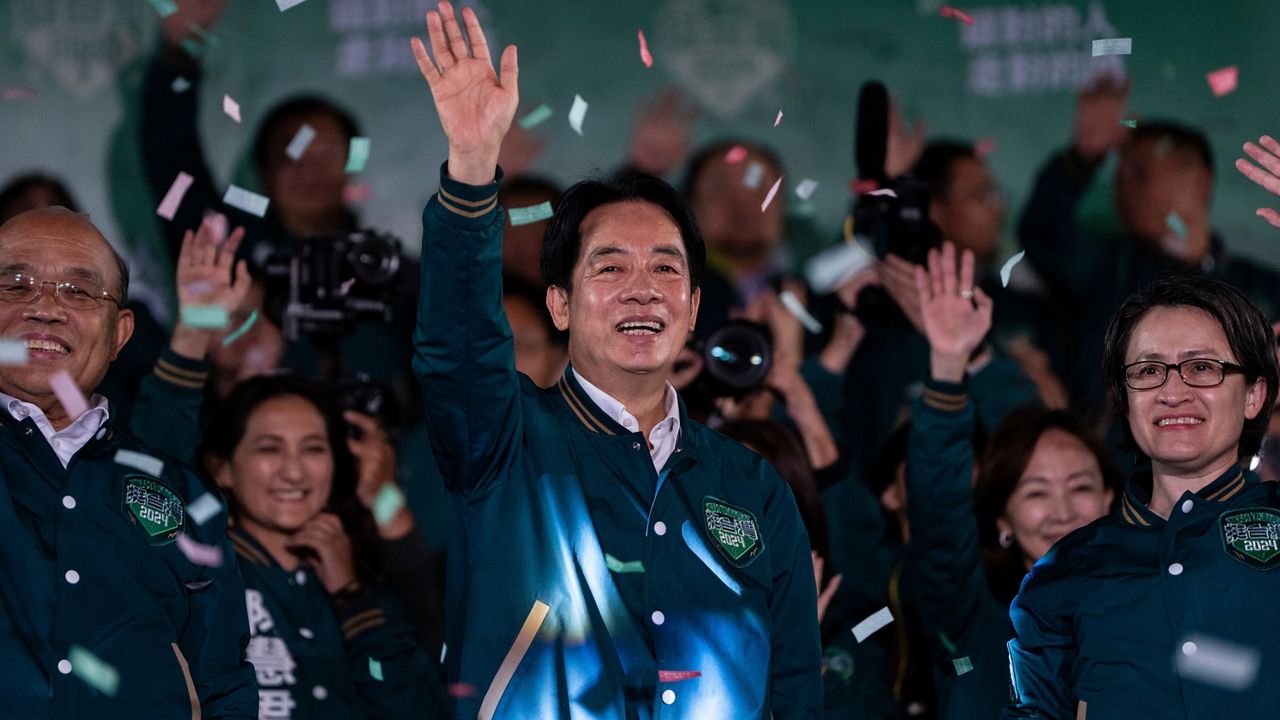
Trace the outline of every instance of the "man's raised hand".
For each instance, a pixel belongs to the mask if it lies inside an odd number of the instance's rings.
[[[416,37],[410,41],[419,68],[431,91],[440,121],[449,145],[448,173],[452,178],[468,184],[481,185],[492,181],[503,139],[513,120],[518,103],[518,69],[516,46],[506,46],[500,61],[500,74],[495,72],[486,39],[475,14],[470,8],[463,8],[462,15],[468,38],[464,36],[452,5],[442,0],[437,11],[428,11],[426,19],[431,51],[429,56],[423,41]]]

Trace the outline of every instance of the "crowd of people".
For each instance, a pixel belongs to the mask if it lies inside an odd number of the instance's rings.
[[[672,93],[643,108],[617,172],[567,187],[533,173],[538,142],[512,123],[519,98],[517,49],[491,50],[475,13],[441,2],[411,46],[449,146],[423,220],[421,261],[401,260],[380,321],[296,333],[298,272],[279,274],[271,263],[369,229],[344,200],[346,147],[361,131],[354,115],[320,94],[285,99],[262,122],[251,154],[270,208],[261,219],[224,203],[196,127],[200,64],[183,42],[217,22],[222,2],[179,2],[144,70],[137,127],[148,184],[159,198],[181,172],[193,181],[172,219],[160,219],[179,309],[171,329],[129,292],[130,268],[56,177],[23,175],[0,190],[0,341],[0,713],[7,717],[380,718],[1084,718],[1266,716],[1280,700],[1266,676],[1280,667],[1280,633],[1267,608],[1280,560],[1280,428],[1275,427],[1280,272],[1234,256],[1209,222],[1215,159],[1203,132],[1171,120],[1125,125],[1127,85],[1105,77],[1081,91],[1072,136],[1046,159],[1015,227],[1025,258],[1013,283],[997,267],[1005,209],[992,171],[972,143],[908,132],[893,112],[887,173],[925,184],[933,239],[919,257],[874,256],[821,292],[794,268],[798,244],[845,233],[787,213],[786,192],[764,199],[786,168],[772,148],[740,137],[692,148],[693,113]],[[1081,221],[1081,203],[1108,158],[1116,157],[1115,228],[1106,232]],[[1280,143],[1264,135],[1235,166],[1255,183],[1280,196]],[[550,217],[513,224],[507,211],[546,204]],[[1280,228],[1280,212],[1260,208],[1258,217]]]

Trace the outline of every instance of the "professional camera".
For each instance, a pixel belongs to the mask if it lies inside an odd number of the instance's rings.
[[[401,421],[401,408],[391,387],[384,383],[372,380],[367,374],[357,373],[354,378],[345,378],[337,381],[336,388],[340,409],[354,411],[380,420],[384,428],[398,427]],[[353,426],[348,425],[348,433],[355,438],[359,436],[358,430]]]
[[[702,356],[703,370],[691,385],[691,394],[712,398],[727,397],[741,398],[761,386],[772,368],[773,356],[772,336],[767,326],[744,320],[730,320],[707,336],[705,340],[695,342],[691,347]]]

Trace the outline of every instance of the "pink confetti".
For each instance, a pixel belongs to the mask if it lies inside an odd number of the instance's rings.
[[[675,682],[700,677],[700,671],[676,671],[658,670],[659,682]]]
[[[778,111],[773,127],[778,127],[783,118],[783,112],[781,109]]]
[[[850,182],[850,190],[855,194],[865,194],[877,190],[879,186],[875,179],[856,179]]]
[[[1207,80],[1215,97],[1222,97],[1235,91],[1237,87],[1238,77],[1238,66],[1229,66],[1206,74]]]
[[[947,6],[940,7],[940,15],[943,17],[949,17],[958,19],[968,26],[973,26],[974,22],[973,18],[967,14],[955,8]]]
[[[61,370],[50,378],[50,386],[61,405],[71,419],[78,419],[89,409],[87,401],[82,392],[66,370]]]
[[[765,212],[773,200],[779,189],[784,176],[780,176],[771,187],[766,196],[761,206],[761,211]]]
[[[653,58],[648,48],[645,36],[643,30],[639,30],[638,35],[640,50],[640,56],[643,62],[646,67],[652,67],[653,63]]]
[[[995,151],[997,144],[995,138],[988,136],[978,141],[974,147],[974,152],[977,157],[981,159],[985,158],[990,155]]]
[[[193,184],[193,177],[185,172],[179,172],[156,211],[157,215],[171,222],[189,187]]]
[[[237,123],[241,123],[240,107],[238,103],[229,95],[224,94],[223,105],[223,109],[224,113],[233,119]]]
[[[734,165],[743,161],[747,155],[747,151],[742,145],[734,145],[728,152],[725,157],[726,164]]]
[[[37,89],[31,87],[15,86],[5,87],[0,93],[0,97],[7,101],[14,100],[28,99],[38,95]]]
[[[343,190],[343,198],[344,202],[349,204],[360,203],[368,201],[371,195],[370,185],[366,184],[355,184],[345,186]]]
[[[476,695],[476,688],[468,683],[460,682],[447,685],[446,690],[450,696],[459,698],[472,697]]]
[[[175,540],[178,548],[188,560],[194,564],[209,567],[219,567],[222,563],[222,548],[206,545],[193,540],[180,532]]]

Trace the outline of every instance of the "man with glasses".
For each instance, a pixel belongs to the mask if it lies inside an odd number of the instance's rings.
[[[1117,511],[1065,537],[1034,566],[1011,609],[1016,636],[1009,646],[1014,696],[1003,717],[1065,718],[1268,717],[1280,706],[1280,686],[1270,681],[1280,669],[1280,618],[1273,607],[1280,590],[1280,485],[1262,482],[1249,468],[1268,426],[1280,379],[1272,330],[1261,312],[1237,289],[1220,281],[1196,276],[1166,276],[1124,301],[1106,334],[1103,368],[1109,404],[1130,448],[1150,460],[1150,470],[1131,479]]]
[[[148,448],[112,420],[108,399],[92,394],[133,331],[133,316],[127,308],[128,269],[94,225],[82,215],[58,208],[29,211],[0,226],[0,338],[6,349],[0,368],[0,667],[6,669],[0,699],[5,716],[125,718],[160,716],[256,718],[257,696],[252,667],[243,661],[247,632],[243,590],[225,534],[225,512],[216,491],[176,461]]]

